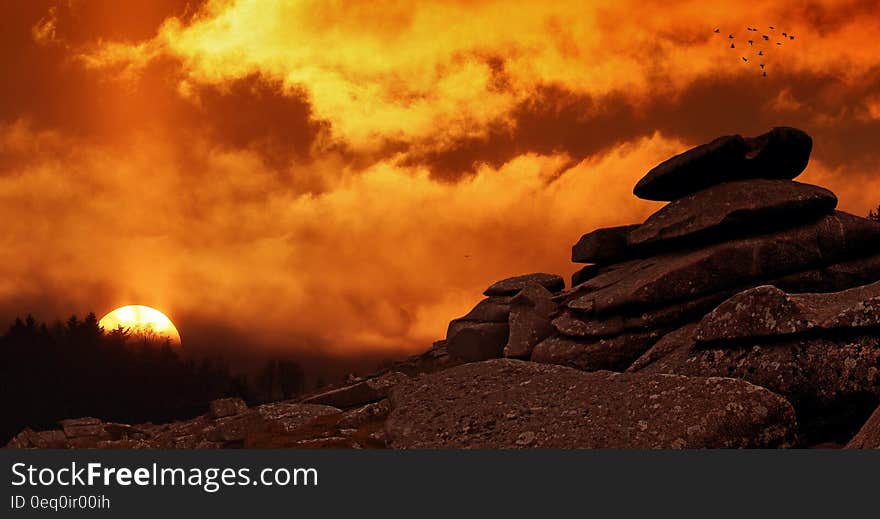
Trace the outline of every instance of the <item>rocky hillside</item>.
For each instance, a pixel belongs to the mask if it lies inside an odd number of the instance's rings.
[[[209,447],[572,448],[701,448],[846,446],[858,448],[880,448],[880,411],[871,416],[880,398],[880,223],[835,210],[838,199],[827,189],[793,181],[809,163],[812,138],[795,128],[776,128],[758,137],[725,136],[674,157],[653,168],[633,189],[637,197],[669,202],[643,223],[596,230],[582,236],[572,248],[572,261],[583,264],[568,289],[559,275],[535,273],[493,283],[469,314],[450,322],[446,338],[421,355],[399,362],[381,373],[298,400],[248,407],[235,398],[214,402],[207,414],[182,423],[133,425],[104,423],[91,417],[63,421],[59,431],[21,431],[9,447],[205,448]]]

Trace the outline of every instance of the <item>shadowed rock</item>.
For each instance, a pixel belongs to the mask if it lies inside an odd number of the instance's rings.
[[[623,371],[636,359],[653,345],[663,333],[659,331],[640,333],[628,333],[611,338],[595,339],[578,339],[561,336],[550,337],[539,343],[532,352],[531,362],[563,365],[586,371],[608,370],[617,371]]]
[[[489,297],[479,302],[469,313],[458,319],[462,321],[489,322],[507,322],[510,309],[510,297]]]
[[[737,135],[721,137],[709,143],[698,146],[663,162],[647,173],[636,185],[633,192],[637,197],[649,200],[669,201],[680,198],[710,186],[733,180],[758,178],[775,179],[794,179],[806,168],[812,148],[812,139],[805,133],[794,128],[778,127],[758,137],[747,139]]]
[[[243,400],[239,398],[226,398],[212,401],[209,405],[209,415],[214,418],[218,418],[235,415],[247,411],[247,406]]]
[[[582,236],[572,248],[572,261],[576,263],[585,263],[608,264],[615,263],[625,260],[631,255],[628,243],[628,234],[639,225],[627,225],[615,227],[598,229]]]
[[[395,389],[391,396],[392,410],[385,427],[390,446],[397,448],[708,448],[785,447],[794,443],[796,423],[791,406],[782,398],[765,389],[737,380],[722,378],[695,378],[599,372],[587,373],[559,366],[551,366],[506,359],[464,365],[423,377]]]
[[[509,328],[508,323],[487,323],[463,321],[450,323],[446,346],[451,359],[467,362],[471,362],[501,357],[509,337]]]
[[[832,192],[819,187],[786,180],[770,180],[756,179],[724,183],[708,188],[673,201],[652,215],[641,225],[631,229],[627,235],[629,246],[667,249],[675,243],[698,240],[717,241],[730,237],[756,233],[760,229],[776,229],[786,224],[807,222],[831,212],[837,206],[837,198]]]
[[[539,273],[530,274],[513,277],[497,282],[492,285],[484,291],[484,295],[489,296],[513,296],[526,286],[530,284],[537,284],[542,286],[551,292],[557,292],[565,288],[565,284],[563,278],[555,274]]]
[[[552,294],[540,285],[534,284],[522,289],[511,301],[511,309],[509,315],[509,334],[508,341],[503,351],[504,357],[519,358],[528,358],[537,344],[552,334],[554,330],[551,319],[557,308],[552,299]]]
[[[858,432],[846,446],[847,449],[880,449],[880,407],[871,414],[867,421]]]
[[[600,270],[599,266],[594,264],[590,264],[583,267],[571,275],[571,286],[575,287],[599,274]]]
[[[652,308],[758,282],[844,260],[880,249],[880,223],[841,212],[836,212],[817,221],[803,226],[762,235],[724,242],[701,249],[668,254],[624,263],[582,284],[578,289],[583,295],[570,301],[567,306],[573,310],[588,313],[606,314],[620,312],[629,307]]]
[[[371,378],[355,384],[314,395],[302,400],[302,404],[317,404],[339,408],[348,408],[362,405],[380,400],[386,397],[389,391],[397,384],[409,378],[405,374],[397,372],[390,372],[375,378]]]

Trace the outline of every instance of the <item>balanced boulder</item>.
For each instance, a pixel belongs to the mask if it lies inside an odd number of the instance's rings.
[[[812,148],[812,139],[805,133],[795,128],[777,127],[766,133],[750,139],[737,135],[721,137],[707,144],[698,146],[663,162],[648,172],[635,186],[634,194],[640,198],[650,200],[671,201],[720,183],[737,180],[758,178],[773,179],[794,179],[806,168]]]

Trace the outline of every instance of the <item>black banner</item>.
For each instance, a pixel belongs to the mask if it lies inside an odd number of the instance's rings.
[[[838,515],[876,510],[876,470],[880,463],[880,453],[865,451],[459,451],[22,451],[1,451],[6,493],[3,518],[58,514],[92,517],[240,517],[252,513],[292,515],[414,517],[437,514],[548,517],[574,513],[589,516],[625,516],[646,514],[767,516],[774,513],[786,518],[798,513]]]

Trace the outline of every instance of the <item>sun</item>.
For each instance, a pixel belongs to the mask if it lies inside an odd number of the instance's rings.
[[[127,305],[116,309],[108,313],[99,321],[99,325],[109,332],[120,327],[137,337],[141,336],[147,339],[170,340],[171,344],[177,346],[181,344],[180,334],[171,320],[162,312],[152,307],[141,305]]]

